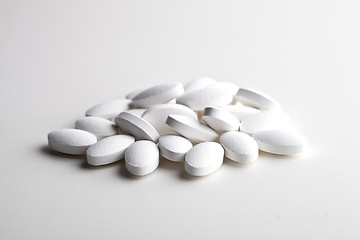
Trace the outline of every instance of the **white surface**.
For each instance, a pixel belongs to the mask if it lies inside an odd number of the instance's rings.
[[[359,150],[359,89],[355,84],[359,82],[360,44],[358,1],[307,0],[303,1],[113,1],[19,1],[0,1],[0,100],[1,118],[0,131],[1,157],[0,180],[0,239],[196,239],[360,239]],[[220,81],[230,81],[240,86],[258,89],[276,98],[304,135],[309,138],[310,151],[302,157],[282,157],[262,154],[254,165],[243,167],[227,160],[215,174],[202,178],[191,179],[184,173],[182,165],[162,160],[156,172],[142,178],[131,178],[126,172],[123,159],[120,163],[98,168],[87,167],[83,157],[71,157],[50,153],[46,147],[46,135],[50,130],[73,126],[74,122],[95,104],[124,96],[133,90],[145,88],[157,84],[179,81],[183,83],[200,76],[210,76]]]

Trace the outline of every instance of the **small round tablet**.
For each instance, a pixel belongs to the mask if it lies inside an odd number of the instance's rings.
[[[233,83],[224,81],[219,81],[221,82],[217,82],[213,85],[211,86],[217,89],[221,89],[227,92],[231,93],[232,96],[235,96],[239,89],[239,86]]]
[[[206,107],[203,114],[202,119],[206,124],[216,131],[220,133],[230,131],[235,131],[239,130],[240,124],[239,120],[233,115],[230,113],[224,110],[218,108],[212,107]]]
[[[213,78],[205,77],[201,77],[196,79],[195,79],[187,83],[184,87],[184,93],[189,93],[189,92],[197,90],[202,89],[215,83],[217,82]]]
[[[94,116],[106,118],[110,120],[121,112],[129,109],[131,101],[127,99],[115,99],[117,100],[113,100],[96,105],[86,111],[86,116]]]
[[[177,115],[169,115],[166,121],[166,124],[170,126],[173,130],[183,136],[196,143],[206,141],[216,141],[218,138],[218,134],[213,130],[204,124],[197,120],[193,118],[187,116]]]
[[[141,140],[143,141],[138,141],[134,143],[127,148],[125,152],[125,165],[127,170],[132,174],[137,176],[141,176],[146,175],[154,171],[158,167],[159,163],[159,151],[157,145],[153,142],[145,140]]]
[[[215,142],[204,142],[196,145],[188,151],[185,157],[185,171],[189,174],[193,176],[203,176],[208,175],[214,172],[222,165],[223,161],[224,154],[224,150],[220,144]]]
[[[264,93],[256,90],[243,88],[240,88],[237,93],[235,97],[235,99],[246,105],[257,108],[262,110],[266,110],[281,109],[281,108],[277,101],[276,101],[271,97]]]
[[[241,121],[246,117],[253,114],[258,113],[261,111],[255,108],[241,105],[237,104],[235,105],[227,105],[223,107],[222,108],[222,109],[227,111],[234,115],[239,121]]]
[[[157,104],[162,104],[168,102],[173,99],[183,94],[184,90],[183,85],[180,83],[170,83],[166,84],[163,84],[159,85],[146,89],[142,91],[132,98],[132,105],[136,107],[140,107],[144,108]]]
[[[147,121],[140,117],[130,112],[122,112],[115,118],[115,122],[122,132],[129,134],[133,136],[138,140],[150,140],[156,142],[157,142],[160,136],[156,129],[149,123]]]
[[[258,158],[258,154],[259,150],[257,142],[251,137],[247,134],[235,131],[231,132],[226,132],[220,136],[220,143],[225,150],[225,156],[230,159],[237,162],[246,163],[255,162]]]
[[[85,117],[78,119],[75,123],[75,128],[83,130],[94,134],[99,139],[117,134],[118,132],[117,126],[112,122],[106,119],[98,117]]]
[[[61,129],[52,131],[48,135],[48,143],[50,148],[58,152],[69,154],[78,155],[85,154],[87,149],[92,145],[98,142],[96,136],[89,132],[77,129]]]
[[[96,143],[88,148],[86,152],[88,165],[89,164],[94,166],[98,166],[112,163],[124,158],[124,153],[128,146],[135,142],[134,136],[126,135],[116,135],[101,140]]]
[[[298,154],[303,152],[307,149],[308,142],[307,138],[297,133],[289,131],[279,130],[263,130],[265,131],[260,131],[253,134],[253,138],[257,141],[260,150],[265,152],[282,155],[287,155]]]
[[[159,138],[159,142],[158,144],[160,152],[161,155],[169,160],[176,162],[183,162],[185,159],[185,155],[192,147],[193,146],[191,142],[185,138],[175,135],[164,135]]]

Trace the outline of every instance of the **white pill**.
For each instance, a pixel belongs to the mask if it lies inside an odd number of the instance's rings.
[[[221,108],[229,112],[235,116],[239,121],[241,121],[246,117],[253,114],[258,113],[261,111],[257,109],[256,108],[244,106],[238,104],[234,105],[227,105]]]
[[[164,135],[159,138],[159,142],[158,144],[160,152],[161,155],[166,158],[172,161],[179,162],[183,162],[185,159],[185,154],[193,147],[192,143],[188,140],[180,136],[172,135]]]
[[[184,87],[184,93],[188,93],[192,91],[196,91],[197,90],[202,89],[215,83],[217,82],[213,79],[208,77],[201,77],[196,79],[195,79],[187,83]]]
[[[174,131],[187,138],[195,143],[206,141],[216,141],[218,138],[218,134],[213,130],[204,124],[197,120],[193,118],[187,116],[177,115],[169,115],[166,121],[166,124],[170,126]]]
[[[221,145],[215,142],[204,142],[196,145],[188,151],[185,157],[185,171],[193,176],[204,176],[210,174],[214,172],[222,165],[224,156],[224,150]]]
[[[142,91],[143,91],[143,89],[139,89],[134,91],[133,91],[129,93],[125,96],[126,99],[130,99],[131,100],[138,94]]]
[[[143,141],[138,141],[134,143],[127,148],[125,152],[125,165],[128,171],[132,174],[137,176],[141,176],[146,175],[154,171],[158,167],[159,163],[159,152],[158,148],[156,144],[150,141],[142,140]]]
[[[122,132],[129,134],[135,137],[136,140],[150,140],[156,142],[157,142],[159,137],[160,137],[159,134],[155,128],[149,123],[144,119],[132,113],[128,112],[122,112],[115,118],[115,122]]]
[[[75,128],[83,130],[91,133],[95,135],[99,139],[110,136],[118,134],[118,130],[116,125],[112,122],[106,119],[97,117],[85,117],[78,119],[75,123]]]
[[[257,142],[259,146],[259,149],[265,152],[282,155],[287,155],[298,154],[303,152],[307,149],[308,142],[307,138],[297,133],[289,131],[277,130],[263,130],[265,131],[260,131],[253,134],[253,137]]]
[[[132,109],[125,111],[128,112],[132,113],[140,117],[142,116],[142,114],[148,109],[142,108],[138,108],[136,109]]]
[[[281,111],[263,111],[265,112],[261,112],[245,117],[242,121],[240,125],[240,131],[250,134],[250,135],[256,132],[264,130],[275,129],[290,129],[291,125],[290,124],[288,115]]]
[[[203,114],[202,119],[206,124],[216,131],[220,133],[230,131],[235,131],[239,130],[240,124],[239,120],[233,115],[230,113],[224,110],[218,108],[212,107],[206,107]]]
[[[259,150],[257,142],[253,138],[246,134],[240,132],[234,131],[232,132],[226,132],[220,136],[220,143],[225,150],[225,156],[230,159],[237,162],[246,163],[255,162],[258,158],[258,154]]]
[[[127,99],[115,99],[117,100],[113,100],[103,103],[99,104],[93,107],[86,111],[86,116],[94,116],[106,118],[110,120],[121,112],[129,109],[131,101]]]
[[[231,93],[232,96],[235,96],[237,93],[239,89],[239,86],[233,83],[224,81],[220,81],[222,82],[216,82],[212,87],[216,88],[217,89],[221,89],[227,92]]]
[[[170,83],[168,84],[164,84],[155,86],[144,90],[137,94],[132,100],[132,105],[136,107],[142,107],[142,108],[151,106],[157,104],[162,104],[168,102],[173,99],[183,94],[184,90],[183,85],[180,83]]]
[[[151,107],[142,114],[142,118],[146,120],[158,131],[160,135],[172,134],[176,133],[165,123],[167,118],[170,114],[174,114],[186,116],[193,118],[197,120],[197,116],[195,112],[189,108],[183,105],[177,104],[163,104],[159,105],[156,105]]]
[[[76,129],[62,129],[58,130],[54,130],[48,134],[48,141],[49,147],[56,151],[63,153],[76,155],[85,154],[87,149],[92,145],[98,142],[96,136],[91,133],[82,130]]]
[[[266,110],[281,109],[280,105],[271,97],[266,94],[256,90],[250,89],[240,88],[237,93],[235,97],[235,99],[246,105],[257,108],[262,110]]]
[[[192,109],[196,111],[203,110],[206,106],[220,107],[224,106],[232,102],[233,99],[232,92],[223,88],[217,88],[216,83],[203,89],[198,90],[189,92],[177,98],[177,103],[185,105]]]
[[[124,158],[124,153],[128,146],[135,142],[134,137],[127,135],[116,135],[101,140],[96,143],[88,148],[86,152],[88,165],[89,164],[94,166],[98,166],[112,163]]]

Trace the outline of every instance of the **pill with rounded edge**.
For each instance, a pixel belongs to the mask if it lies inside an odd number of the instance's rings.
[[[173,99],[183,94],[184,90],[183,85],[180,83],[170,83],[166,84],[163,84],[154,86],[150,88],[146,89],[142,91],[132,98],[132,105],[136,107],[148,107],[157,104],[162,104],[168,102]]]
[[[185,159],[185,155],[193,146],[191,142],[185,138],[180,136],[174,135],[164,135],[159,138],[159,142],[158,144],[160,152],[161,155],[167,159],[176,162],[183,162]]]
[[[136,142],[132,144],[126,149],[125,154],[125,165],[127,170],[132,174],[137,176],[141,176],[146,175],[154,171],[158,167],[159,163],[159,151],[157,145],[153,142],[145,140],[141,140]]]
[[[239,121],[241,121],[246,117],[253,114],[258,113],[261,111],[255,108],[246,106],[235,104],[237,105],[227,105],[221,108],[229,112],[235,116]]]
[[[257,142],[251,137],[247,134],[236,131],[231,131],[233,132],[229,132],[223,133],[220,137],[220,143],[225,150],[225,156],[230,159],[237,162],[246,163],[255,162],[258,158],[258,154],[259,150]]]
[[[230,131],[235,131],[239,130],[240,124],[239,120],[233,115],[230,113],[224,110],[218,108],[212,107],[206,107],[203,114],[202,119],[206,124],[216,131],[220,133]]]
[[[184,87],[184,93],[189,93],[189,92],[197,90],[202,89],[215,83],[217,82],[213,78],[207,77],[199,77],[201,78],[197,78],[187,83]]]
[[[264,93],[257,90],[252,89],[240,88],[237,93],[235,97],[235,99],[246,105],[260,109],[265,110],[281,109],[281,108],[278,102],[271,97]]]
[[[88,148],[86,152],[88,165],[89,164],[94,166],[98,166],[112,163],[124,158],[124,153],[128,146],[135,142],[134,137],[129,135],[117,135],[108,137],[99,141],[93,145]]]
[[[122,132],[129,134],[135,137],[136,140],[150,140],[156,142],[157,142],[160,136],[156,129],[149,123],[144,119],[130,112],[122,112],[115,118],[115,122]]]
[[[99,139],[117,134],[118,132],[117,126],[112,122],[106,119],[98,117],[85,117],[78,119],[75,123],[75,128],[83,130],[91,133],[95,135]]]
[[[129,93],[125,96],[126,99],[130,99],[131,100],[138,94],[142,91],[143,91],[143,89],[139,89],[134,91],[133,91]]]
[[[47,137],[48,137],[48,143],[50,148],[58,152],[69,154],[78,155],[85,154],[87,149],[92,145],[98,142],[96,136],[89,132],[77,129],[58,129],[60,130],[55,130],[49,133]]]
[[[86,116],[94,116],[106,118],[111,120],[113,117],[117,115],[121,112],[129,109],[131,101],[127,99],[115,99],[117,100],[113,100],[96,105],[86,111]]]
[[[185,156],[185,171],[193,176],[204,176],[210,174],[214,172],[222,165],[223,161],[224,154],[224,150],[220,144],[215,142],[204,142],[196,145],[189,150]]]

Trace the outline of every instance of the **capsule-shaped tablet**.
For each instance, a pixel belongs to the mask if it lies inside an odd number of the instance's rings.
[[[218,108],[212,107],[208,107],[204,109],[204,114],[203,112],[202,120],[209,126],[216,131],[220,133],[230,131],[235,131],[239,130],[240,124],[239,120],[233,115],[230,113],[224,110]]]
[[[124,158],[124,153],[128,146],[135,142],[134,136],[126,135],[117,135],[108,137],[99,141],[93,145],[88,148],[86,152],[88,165],[89,164],[94,166],[98,166],[112,163]]]
[[[253,134],[253,138],[257,141],[260,150],[265,152],[282,155],[290,155],[302,153],[306,150],[308,143],[307,138],[300,134],[291,131],[277,130],[263,130],[265,131],[260,131]]]
[[[48,143],[50,148],[58,152],[75,155],[85,154],[87,149],[92,145],[98,142],[96,136],[91,133],[82,130],[76,129],[61,129],[52,131],[48,135]]]
[[[117,126],[112,122],[106,119],[98,117],[85,117],[78,119],[75,123],[75,128],[83,130],[94,134],[99,139],[117,134],[118,132]]]
[[[96,105],[86,111],[86,116],[93,116],[102,117],[111,120],[121,112],[129,109],[131,101],[127,99],[115,99],[117,100],[113,100]]]
[[[187,83],[184,87],[184,93],[188,93],[192,91],[196,91],[197,90],[202,89],[211,85],[217,82],[213,78],[207,77],[199,77],[201,78],[197,78]]]
[[[224,150],[221,145],[215,142],[204,142],[196,145],[188,151],[185,157],[185,171],[189,174],[193,176],[203,176],[208,175],[214,172],[222,165],[223,161],[224,154]]]
[[[185,138],[175,135],[164,135],[159,138],[159,142],[158,147],[159,145],[160,154],[167,159],[176,162],[183,162],[185,159],[185,155],[192,147],[193,146],[191,142]]]
[[[138,176],[143,176],[148,174],[154,171],[158,167],[159,163],[159,151],[157,145],[153,142],[145,140],[141,140],[143,141],[138,141],[134,143],[127,148],[125,152],[125,165],[127,170],[132,174]]]
[[[234,115],[240,122],[246,117],[256,113],[258,113],[261,111],[257,109],[256,108],[244,106],[241,104],[237,104],[235,105],[227,105],[223,107],[222,108],[222,109],[227,111]]]
[[[257,90],[252,89],[240,88],[237,93],[235,97],[235,99],[239,101],[245,105],[257,108],[263,110],[268,110],[281,109],[281,108],[278,102],[271,97],[264,93]]]
[[[250,163],[256,161],[258,158],[258,154],[259,150],[257,142],[251,137],[247,134],[236,131],[231,132],[226,132],[220,136],[220,143],[225,150],[225,156],[231,160],[242,163]]]

